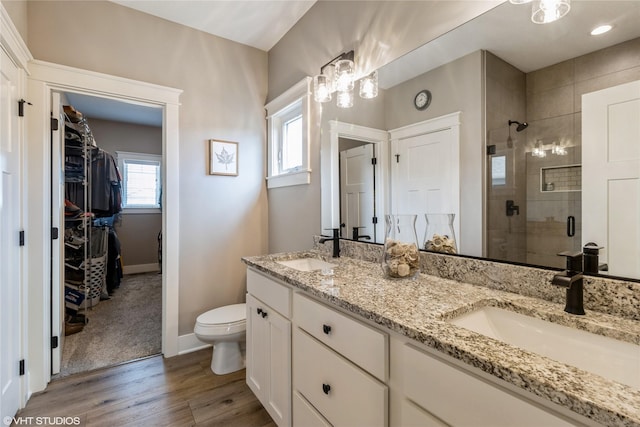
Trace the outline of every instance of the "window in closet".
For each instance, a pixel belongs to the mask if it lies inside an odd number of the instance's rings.
[[[142,213],[159,212],[161,207],[161,185],[162,179],[161,175],[162,163],[162,159],[160,155],[117,151],[118,166],[122,177],[122,206],[125,212],[134,213]]]

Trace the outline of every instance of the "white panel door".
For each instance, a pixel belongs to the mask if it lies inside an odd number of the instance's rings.
[[[418,214],[416,225],[417,236],[421,245],[426,229],[425,213],[455,213],[454,228],[455,234],[460,241],[459,218],[459,158],[453,130],[449,128],[435,132],[405,138],[395,142],[393,148],[395,152],[391,157],[392,170],[392,212],[396,214]]]
[[[372,161],[374,157],[374,144],[366,144],[361,146],[340,152],[340,169],[341,219],[345,226],[343,237],[352,238],[353,227],[359,227],[359,236],[367,235],[375,242],[375,228],[372,220],[375,215],[374,168]]]
[[[608,263],[608,274],[627,277],[640,278],[640,184],[640,80],[584,95],[582,102],[582,205],[583,227],[582,233],[583,243],[594,242],[604,247],[600,254],[600,263]]]
[[[63,265],[64,259],[63,255],[64,235],[64,166],[63,162],[64,150],[64,121],[62,114],[61,97],[59,93],[53,92],[51,103],[52,118],[58,119],[59,124],[57,130],[52,130],[51,137],[51,220],[52,227],[59,227],[59,239],[51,241],[51,285],[52,289],[51,314],[51,336],[58,336],[58,346],[51,349],[51,373],[56,374],[60,372],[62,352],[64,344],[64,272]]]
[[[18,92],[20,77],[19,70],[6,53],[0,47],[0,220],[0,376],[0,415],[3,420],[7,417],[13,417],[20,407],[20,385],[19,374],[21,317],[20,298],[21,263],[19,242],[20,220],[20,156],[18,116]]]

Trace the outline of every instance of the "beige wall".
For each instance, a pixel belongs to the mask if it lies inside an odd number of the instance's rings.
[[[197,315],[210,308],[243,301],[245,292],[245,269],[240,256],[265,253],[267,249],[267,218],[264,161],[265,141],[264,106],[267,90],[267,56],[264,52],[132,10],[110,2],[94,1],[79,2],[29,1],[28,6],[28,46],[35,58],[71,66],[182,89],[179,126],[180,206],[180,242],[167,242],[171,248],[179,253],[180,268],[179,299],[179,335],[191,333]],[[212,138],[239,141],[239,177],[211,176],[207,174],[207,141]]]
[[[318,74],[321,66],[342,52],[354,48],[359,72],[369,71],[381,66],[471,19],[501,2],[493,1],[318,1],[306,14],[269,52],[269,100],[273,99],[306,76]],[[311,235],[320,233],[320,143],[314,139],[311,143],[311,185],[280,188],[269,191],[269,219],[270,250],[292,250],[312,247]],[[315,132],[314,137],[319,138],[321,133]]]
[[[144,214],[123,213],[121,221],[116,225],[116,232],[121,244],[122,265],[127,266],[158,263],[158,234],[162,228],[162,213]],[[88,117],[89,124],[99,147],[115,157],[117,151],[124,151],[140,153],[162,155],[162,128],[151,126],[103,120]]]

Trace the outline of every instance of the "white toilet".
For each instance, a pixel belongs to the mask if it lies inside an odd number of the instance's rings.
[[[240,347],[240,342],[244,341],[246,336],[246,303],[241,303],[222,307],[210,310],[198,316],[194,330],[196,337],[201,341],[213,344],[213,352],[211,364],[211,369],[215,374],[222,375],[241,370],[246,366]]]

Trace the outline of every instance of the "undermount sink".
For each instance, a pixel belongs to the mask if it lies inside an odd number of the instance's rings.
[[[337,266],[336,265],[317,258],[300,258],[296,259],[277,261],[277,263],[281,264],[299,271],[310,271],[331,269]]]
[[[523,349],[630,386],[640,390],[640,346],[558,324],[495,307],[487,306],[449,320],[448,322]]]

